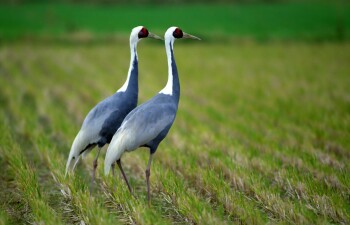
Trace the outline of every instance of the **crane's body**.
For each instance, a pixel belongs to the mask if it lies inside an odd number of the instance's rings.
[[[97,104],[87,115],[80,130],[74,140],[70,152],[66,167],[66,175],[69,169],[73,170],[78,162],[80,157],[87,154],[89,152],[96,146],[98,146],[98,152],[94,162],[94,169],[92,177],[92,185],[93,183],[97,164],[97,160],[101,149],[104,145],[109,143],[117,130],[128,113],[137,106],[138,94],[138,66],[137,45],[141,38],[152,37],[150,38],[162,39],[151,33],[145,28],[143,26],[139,26],[132,29],[130,36],[130,63],[127,78],[124,84],[116,93]]]
[[[125,91],[119,91],[99,103],[89,112],[84,121],[81,128],[72,145],[72,150],[76,149],[80,149],[79,155],[81,154],[85,155],[96,146],[102,148],[106,144],[110,143],[113,136],[116,131],[120,126],[125,117],[130,111],[136,107],[138,95],[137,72],[137,68],[132,70],[131,75],[132,83],[127,86],[131,86]],[[137,60],[135,60],[133,65],[137,64]]]
[[[151,154],[155,153],[160,142],[164,139],[175,119],[178,105],[178,101],[174,101],[171,97],[164,94],[159,94],[147,102],[134,109],[125,119],[123,123],[112,140],[109,149],[115,149],[115,151],[108,151],[105,160],[105,173],[108,173],[111,165],[120,158],[124,151],[132,151],[140,147],[149,147]],[[158,105],[155,109],[154,105]]]
[[[105,173],[109,172],[109,167],[107,167],[120,158],[124,151],[132,151],[140,147],[146,147],[150,148],[151,154],[155,153],[160,142],[164,139],[175,119],[178,107],[180,92],[180,84],[175,59],[169,44],[168,49],[172,52],[168,59],[169,73],[168,83],[165,88],[150,100],[142,104],[130,112],[124,120],[120,128],[114,136],[108,149],[105,161]]]
[[[160,143],[167,135],[176,117],[180,95],[180,85],[177,68],[173,52],[173,46],[175,38],[189,37],[190,38],[199,39],[195,37],[182,32],[178,27],[170,27],[165,34],[165,43],[168,65],[168,81],[165,87],[158,94],[148,101],[140,105],[131,111],[126,117],[120,127],[114,135],[108,148],[105,160],[105,174],[109,173],[110,169],[116,161],[120,164],[120,158],[125,151],[132,151],[140,147],[148,147],[150,150],[150,157],[146,171],[146,175],[148,194],[148,198],[150,201],[149,185],[150,167],[153,154],[155,153]],[[130,190],[131,189],[124,173],[123,175]]]

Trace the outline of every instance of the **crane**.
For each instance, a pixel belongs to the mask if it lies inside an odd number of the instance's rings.
[[[175,61],[173,50],[173,47],[175,39],[188,38],[200,40],[199,38],[184,32],[179,27],[170,27],[165,34],[165,45],[168,67],[168,80],[166,85],[159,93],[149,100],[132,110],[125,118],[120,127],[114,135],[108,148],[105,158],[104,171],[107,176],[116,161],[118,165],[121,165],[121,156],[125,151],[129,152],[135,150],[140,147],[146,147],[150,149],[150,155],[147,167],[145,172],[147,189],[148,203],[150,207],[150,185],[149,181],[152,158],[160,143],[167,135],[175,119],[178,108],[178,104],[180,96],[180,86],[177,68]],[[125,181],[131,193],[132,193],[128,180],[123,171],[121,171]]]
[[[120,126],[123,120],[128,113],[137,106],[138,94],[138,67],[137,44],[143,38],[153,38],[163,40],[156,35],[151,33],[143,26],[138,26],[133,28],[130,35],[130,54],[131,52],[130,64],[126,81],[120,89],[115,93],[97,104],[86,116],[80,130],[76,136],[71,147],[66,166],[66,176],[69,170],[73,171],[79,160],[82,155],[84,156],[92,150],[96,146],[98,147],[98,151],[93,163],[93,167],[92,180],[90,188],[90,196],[92,191],[97,165],[98,158],[102,147],[106,144],[110,142],[114,134]]]

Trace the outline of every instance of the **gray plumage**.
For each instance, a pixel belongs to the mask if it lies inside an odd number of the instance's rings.
[[[167,95],[163,94],[158,94],[158,95],[133,110],[125,119],[119,130],[117,132],[114,137],[116,140],[119,136],[124,145],[125,151],[132,151],[141,146],[150,148],[152,154],[155,152],[160,142],[164,139],[175,119],[178,106],[178,102]],[[115,146],[111,145],[112,149]]]
[[[116,93],[97,104],[88,114],[85,119],[79,132],[73,142],[70,152],[66,167],[66,174],[70,168],[73,169],[81,156],[86,154],[92,150],[96,145],[100,148],[109,143],[117,130],[128,113],[137,106],[138,92],[138,60],[136,48],[138,42],[141,38],[150,37],[160,39],[158,36],[148,32],[148,30],[142,26],[138,26],[133,29],[130,36],[130,53],[131,51],[130,64],[127,79],[124,84]],[[97,166],[97,156],[94,162],[94,174]]]
[[[150,150],[150,157],[146,171],[146,178],[148,194],[148,202],[150,205],[150,187],[149,183],[150,169],[152,159],[152,155],[156,152],[158,146],[168,133],[176,117],[180,95],[180,86],[177,68],[173,52],[173,46],[175,39],[185,37],[199,39],[195,37],[185,33],[176,27],[169,28],[165,34],[165,45],[168,63],[168,81],[165,87],[158,94],[148,101],[138,106],[127,115],[122,124],[113,137],[107,151],[104,168],[105,173],[107,175],[116,161],[121,168],[121,164],[120,160],[122,155],[125,151],[132,151],[140,147],[148,147]],[[125,180],[131,192],[131,189],[125,175],[122,171]]]

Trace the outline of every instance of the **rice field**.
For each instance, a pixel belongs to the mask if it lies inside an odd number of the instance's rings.
[[[154,158],[151,173],[152,206],[148,209],[144,171],[148,160],[148,150],[141,149],[123,156],[123,164],[136,196],[131,196],[117,169],[117,177],[103,175],[103,162],[106,146],[100,158],[95,187],[91,200],[89,196],[89,184],[95,150],[80,162],[74,176],[64,176],[66,162],[71,144],[87,112],[99,101],[115,92],[125,81],[129,63],[129,49],[126,37],[116,42],[102,43],[92,45],[78,44],[15,42],[0,45],[0,168],[0,224],[348,224],[350,220],[350,63],[350,43],[314,43],[274,42],[262,44],[251,42],[236,43],[232,41],[221,43],[179,40],[175,44],[175,55],[181,82],[181,95],[179,109],[176,120],[167,137],[161,144]],[[165,85],[167,77],[166,59],[163,44],[154,40],[144,40],[139,45],[139,104],[149,99]]]

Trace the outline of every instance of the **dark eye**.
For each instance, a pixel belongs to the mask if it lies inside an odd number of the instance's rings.
[[[176,28],[174,32],[173,31],[173,36],[176,38],[182,38],[183,37],[183,33],[181,29],[180,28]]]
[[[148,36],[149,33],[147,29],[143,27],[139,33],[138,34],[138,38],[144,38],[148,37]]]

